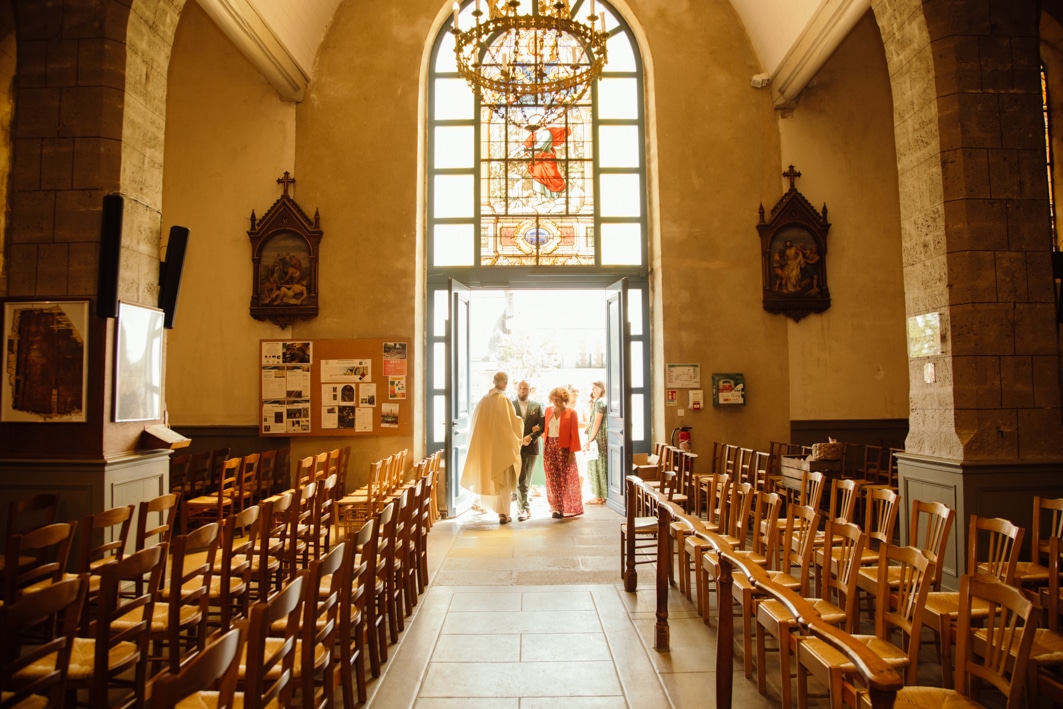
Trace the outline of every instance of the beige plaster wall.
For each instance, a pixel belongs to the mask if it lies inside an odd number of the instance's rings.
[[[255,367],[259,339],[302,335],[297,326],[286,333],[272,324],[255,321],[248,314],[251,291],[251,252],[247,231],[252,208],[260,215],[282,194],[275,180],[286,170],[295,171],[295,105],[281,102],[268,84],[249,66],[195,3],[187,3],[178,26],[170,65],[163,184],[163,240],[175,223],[191,229],[174,329],[167,336],[167,408],[173,425],[255,425],[258,420],[259,375]],[[305,193],[296,185],[296,198]]]
[[[817,209],[826,201],[832,226],[828,238],[828,275],[832,301],[829,311],[788,324],[791,417],[795,420],[898,418],[908,417],[908,373],[897,174],[890,85],[881,38],[872,13],[868,13],[800,96],[793,113],[779,121],[783,165],[794,164],[802,174],[796,185]],[[780,176],[780,195],[789,185]]]
[[[781,319],[767,315],[761,307],[759,242],[755,228],[758,203],[775,195],[779,151],[777,123],[768,94],[751,89],[748,78],[761,71],[739,20],[728,3],[679,3],[634,6],[634,18],[642,27],[654,68],[652,101],[655,105],[660,220],[661,322],[663,326],[663,363],[700,362],[707,408],[678,417],[678,410],[687,406],[687,392],[680,391],[679,407],[665,409],[663,430],[655,432],[654,439],[665,438],[676,425],[692,425],[696,449],[709,451],[712,439],[766,447],[768,441],[789,436],[788,370],[778,356],[786,351],[786,328]],[[711,373],[736,371],[745,374],[748,395],[745,407],[714,409],[711,405]]]

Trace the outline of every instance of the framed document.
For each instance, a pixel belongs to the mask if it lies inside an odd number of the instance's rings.
[[[163,379],[162,357],[163,349],[164,314],[162,310],[134,305],[122,302],[119,306],[115,363],[114,392],[114,422],[156,420],[161,419],[161,406]]]
[[[86,422],[89,308],[88,300],[69,301],[9,301],[4,304],[3,401],[0,418],[5,422]]]

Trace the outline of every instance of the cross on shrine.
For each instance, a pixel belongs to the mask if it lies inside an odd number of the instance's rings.
[[[789,179],[790,185],[790,190],[795,189],[795,179],[801,177],[801,173],[795,170],[794,164],[790,164],[786,172],[782,173],[783,176]]]
[[[289,171],[285,171],[282,177],[277,179],[276,182],[283,185],[283,195],[286,196],[288,195],[288,188],[296,182],[295,178],[290,177]]]

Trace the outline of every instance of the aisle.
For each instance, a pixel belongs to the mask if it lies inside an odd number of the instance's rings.
[[[671,613],[672,653],[653,651],[654,601],[652,567],[640,567],[640,593],[625,593],[619,581],[619,515],[604,507],[588,506],[582,518],[553,521],[542,497],[534,501],[532,519],[499,527],[496,515],[471,511],[455,520],[442,521],[432,529],[429,552],[432,580],[399,644],[390,648],[391,657],[380,680],[370,683],[370,707],[533,709],[559,706],[602,709],[704,705],[713,696],[714,636],[684,599],[675,599]],[[743,680],[735,683],[735,706],[770,707],[778,705],[758,695],[754,685]]]

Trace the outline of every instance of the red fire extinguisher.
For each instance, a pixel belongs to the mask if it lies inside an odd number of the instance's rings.
[[[671,434],[671,445],[677,447],[681,450],[690,452],[691,448],[691,433],[692,427],[688,426],[681,426],[674,429]],[[677,432],[678,434],[678,444],[677,441]]]

